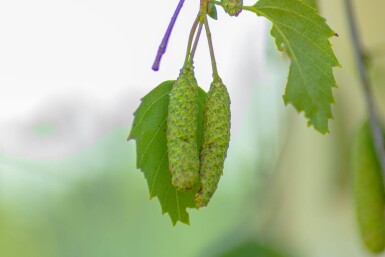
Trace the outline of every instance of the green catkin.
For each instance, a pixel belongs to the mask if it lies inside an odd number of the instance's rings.
[[[219,78],[219,81],[214,81],[211,85],[207,97],[204,109],[203,124],[203,141],[200,153],[200,175],[201,187],[195,196],[195,201],[198,207],[203,207],[207,205],[215,191],[221,175],[222,175],[224,163],[226,156],[230,138],[230,119],[231,115],[230,110],[230,98],[226,87]]]
[[[189,61],[181,70],[180,74],[170,93],[170,100],[168,108],[167,129],[167,141],[169,165],[169,169],[172,175],[172,185],[181,191],[186,191],[192,188],[198,182],[199,176],[199,154],[197,144],[197,140],[198,90],[198,86],[194,74],[192,61]]]
[[[385,200],[385,194],[383,182],[383,177],[379,160],[377,158],[370,128],[367,122],[359,131],[356,136],[353,148],[352,156],[353,175],[354,173],[353,185],[355,202],[356,214],[358,221],[361,237],[367,248],[374,253],[378,253],[384,250],[385,246],[385,218],[384,214]]]
[[[231,16],[238,16],[239,14],[242,10],[243,4],[243,0],[221,0],[222,4],[223,7],[226,12],[227,13]]]

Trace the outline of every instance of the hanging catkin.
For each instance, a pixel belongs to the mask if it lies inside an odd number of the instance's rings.
[[[225,86],[220,79],[211,84],[207,97],[204,109],[203,126],[203,141],[200,153],[200,175],[201,187],[195,197],[195,201],[198,207],[202,207],[207,205],[215,191],[220,178],[223,172],[224,161],[226,157],[228,147],[230,138],[230,100],[228,92]]]
[[[172,175],[172,183],[178,190],[185,191],[190,189],[198,182],[199,164],[199,155],[197,145],[197,126],[198,104],[197,100],[198,88],[197,82],[194,75],[192,62],[188,62],[181,70],[180,74],[171,91],[170,96],[170,100],[168,109],[167,128],[167,141],[169,165],[169,169]]]

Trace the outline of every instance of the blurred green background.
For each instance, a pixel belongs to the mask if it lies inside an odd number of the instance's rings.
[[[232,137],[224,174],[217,192],[207,208],[189,211],[191,226],[177,224],[174,228],[167,214],[163,216],[157,199],[150,200],[146,182],[141,172],[135,168],[135,142],[126,142],[135,105],[124,111],[126,119],[122,124],[107,128],[91,143],[65,157],[48,159],[28,158],[3,150],[0,154],[0,257],[60,257],[181,256],[185,257],[224,256],[305,256],[310,257],[371,256],[363,247],[358,235],[351,194],[350,181],[349,153],[352,136],[357,127],[365,118],[365,109],[359,85],[342,1],[318,1],[321,14],[327,18],[329,24],[340,36],[330,40],[343,68],[334,69],[339,88],[334,90],[337,104],[333,106],[334,119],[331,123],[330,134],[323,136],[307,126],[302,114],[298,115],[291,106],[285,108],[281,97],[289,61],[277,52],[271,38],[266,36],[265,60],[260,72],[271,74],[263,82],[251,76],[244,78],[244,83],[253,83],[249,96]],[[359,25],[370,62],[369,68],[380,113],[385,113],[385,47],[384,18],[385,1],[359,1],[355,3]],[[43,144],[47,140],[54,140],[61,129],[49,123],[37,122],[23,131]],[[241,54],[237,63],[249,56]],[[42,145],[38,145],[32,150],[38,152]]]

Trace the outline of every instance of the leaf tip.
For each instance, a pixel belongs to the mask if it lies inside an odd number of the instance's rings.
[[[322,127],[316,124],[312,123],[312,121],[308,121],[307,125],[309,126],[307,127],[312,127],[317,131],[323,135],[326,135],[330,133],[328,126],[328,124],[325,125],[327,126],[322,126]]]
[[[186,225],[190,226],[191,225],[190,222],[188,215],[186,219],[187,220],[181,219],[172,218],[170,214],[170,216],[172,223],[172,224],[174,228],[177,224],[179,222]]]
[[[135,139],[134,132],[136,124],[135,120],[132,125],[131,129],[128,136],[127,137],[127,141],[132,140],[130,139]]]
[[[172,220],[173,227],[175,227],[178,223],[178,221],[183,224],[190,226],[191,225],[189,220],[184,221],[182,220]]]
[[[186,225],[190,226],[191,225],[190,222],[189,217],[188,215],[186,220],[180,220],[180,222]]]

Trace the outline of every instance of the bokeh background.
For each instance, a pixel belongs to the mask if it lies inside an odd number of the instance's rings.
[[[318,0],[320,12],[339,36],[330,40],[343,68],[334,69],[339,88],[334,90],[336,103],[333,107],[334,119],[330,125],[331,134],[321,135],[308,125],[302,114],[298,115],[291,106],[285,107],[282,98],[289,62],[288,58],[277,51],[269,34],[270,22],[245,11],[237,18],[230,18],[218,7],[219,21],[210,20],[219,71],[230,92],[232,100],[232,137],[224,174],[218,189],[208,208],[190,211],[191,225],[178,224],[174,228],[167,214],[162,216],[158,200],[150,200],[145,178],[136,168],[135,142],[125,142],[141,97],[163,81],[176,78],[183,63],[188,34],[198,8],[197,1],[186,0],[172,35],[159,72],[152,72],[151,64],[178,0],[146,1],[101,0],[31,1],[21,0],[0,2],[0,193],[0,257],[101,257],[182,256],[186,257],[223,256],[336,256],[370,256],[359,239],[350,185],[349,155],[352,137],[359,124],[365,120],[366,113],[353,55],[343,1]],[[355,0],[356,16],[366,51],[377,104],[383,119],[385,110],[385,16],[385,2],[380,0],[364,1]],[[196,56],[196,75],[201,87],[207,90],[211,80],[211,70],[207,43],[203,35]],[[250,6],[254,1],[244,0]]]

